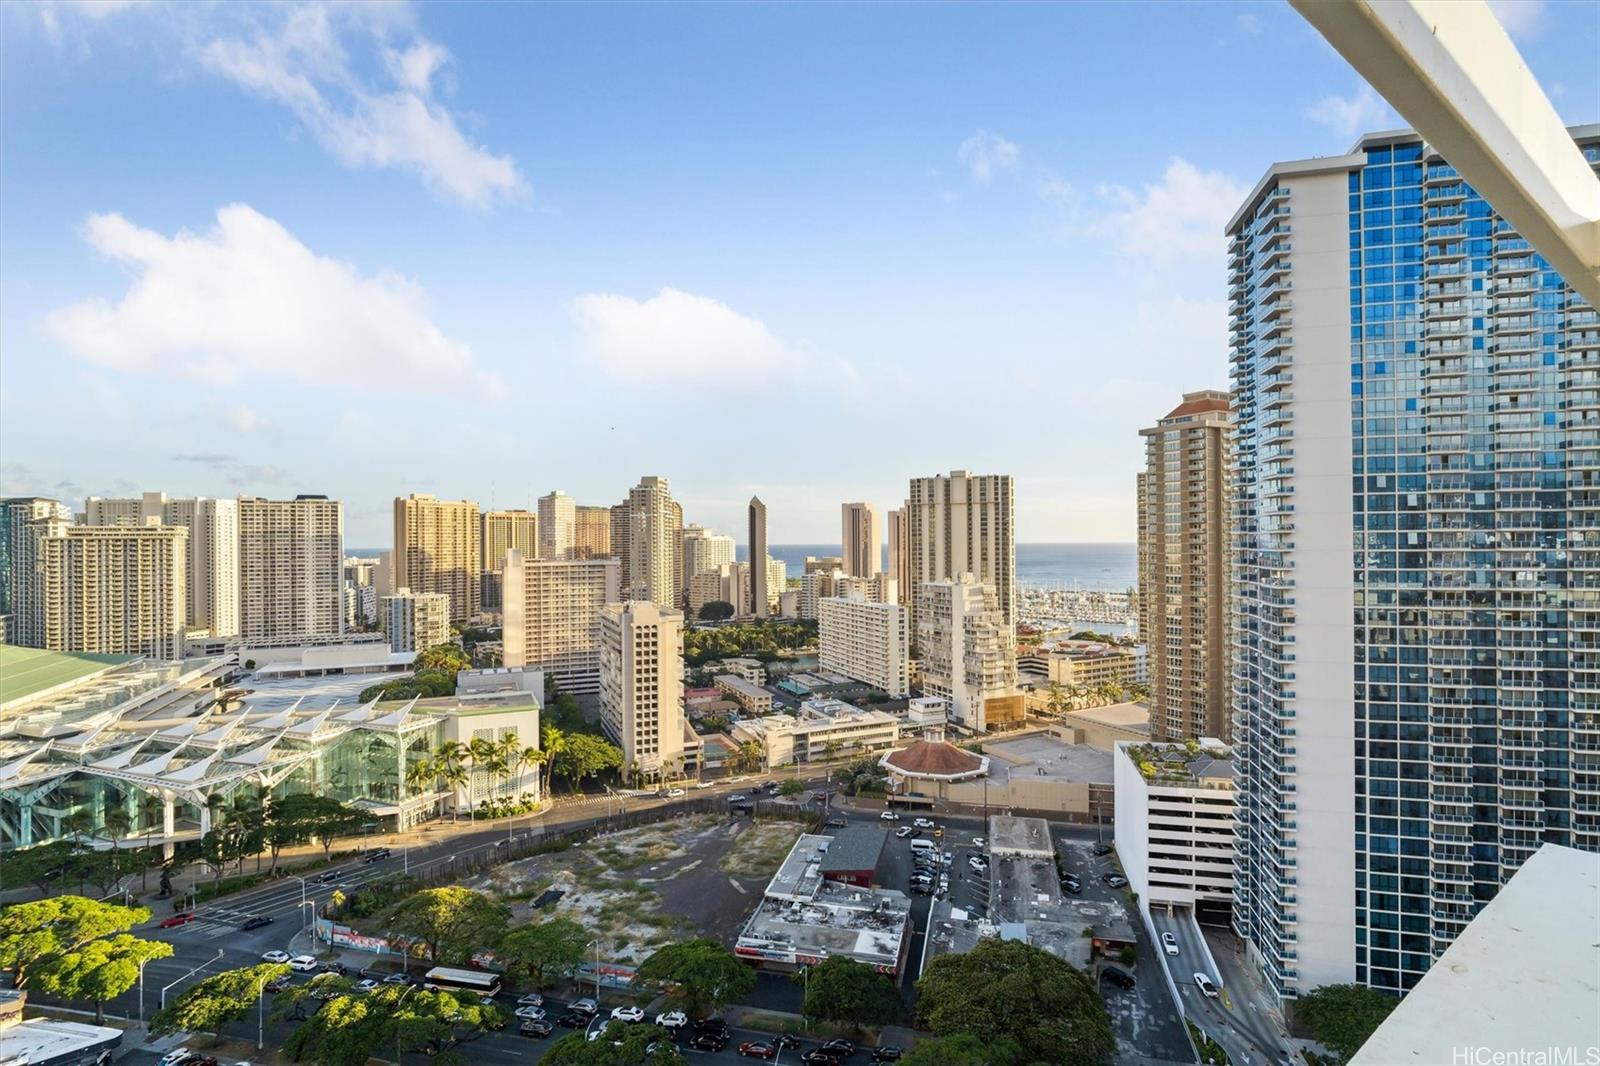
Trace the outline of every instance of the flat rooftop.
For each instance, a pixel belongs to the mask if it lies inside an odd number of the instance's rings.
[[[1126,702],[1095,708],[1073,711],[1065,715],[1063,723],[1070,723],[1075,719],[1081,719],[1100,724],[1117,727],[1143,733],[1148,733],[1149,723],[1149,710],[1147,705],[1140,703]]]
[[[122,1040],[122,1031],[113,1027],[47,1018],[31,1018],[0,1030],[0,1062],[11,1063],[46,1064],[63,1061],[74,1061],[96,1048],[117,1046]]]
[[[1447,1062],[1463,1047],[1515,1053],[1515,1049],[1575,1049],[1580,1062],[1586,1051],[1600,1045],[1600,946],[1594,931],[1600,928],[1600,855],[1545,843],[1469,924],[1351,1060],[1351,1066]]]
[[[1031,780],[1036,777],[1065,782],[1113,784],[1113,753],[1084,745],[1068,744],[1048,734],[1040,733],[1011,739],[987,742],[983,745],[984,754],[991,756],[990,775],[1003,782],[1013,775]]]
[[[772,699],[772,694],[763,687],[734,674],[718,674],[713,678],[717,685],[729,690],[735,691],[754,698]]]
[[[131,655],[104,655],[55,652],[0,643],[0,708],[50,690],[108,670],[140,657]]]
[[[910,898],[896,890],[857,887],[831,881],[821,881],[815,895],[807,902],[776,898],[770,894],[760,902],[739,937],[736,948],[772,950],[820,959],[841,954],[874,966],[896,967],[905,938],[910,935]]]
[[[1053,855],[1053,846],[1050,835],[1048,822],[1042,818],[996,815],[989,818],[989,849],[992,854],[1016,853],[1042,856],[1047,859]]]

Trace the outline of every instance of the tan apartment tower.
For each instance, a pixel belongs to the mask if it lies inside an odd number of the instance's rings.
[[[321,495],[299,495],[294,500],[239,499],[240,559],[240,633],[246,642],[343,635],[344,631],[343,558],[343,504]]]
[[[1233,420],[1229,392],[1218,389],[1184,393],[1181,403],[1151,427],[1139,431],[1145,443],[1145,470],[1138,475],[1138,579],[1140,632],[1148,647],[1150,727],[1153,741],[1230,737],[1229,527],[1231,498],[1228,476]]]
[[[541,527],[539,515],[526,509],[484,511],[481,518],[481,556],[483,571],[480,596],[482,609],[497,612],[502,609],[503,572],[507,555],[512,550],[521,551],[527,558],[541,555]]]
[[[902,508],[889,511],[886,516],[887,549],[888,559],[888,576],[894,580],[897,591],[897,601],[903,604],[909,601],[912,595],[908,562],[909,558],[907,539],[906,510]]]
[[[615,556],[612,541],[611,508],[606,506],[594,506],[578,505],[575,509],[573,540],[571,555],[577,559],[597,559]]]
[[[380,617],[392,651],[398,653],[416,653],[449,642],[451,633],[449,615],[449,598],[443,593],[416,593],[403,588],[381,601]]]
[[[564,691],[579,695],[593,695],[599,691],[600,613],[607,603],[617,602],[621,595],[620,562],[615,559],[535,559],[512,551],[503,574],[503,662],[508,667],[539,667]]]
[[[917,624],[921,586],[929,582],[956,579],[967,573],[989,588],[1013,637],[1016,630],[1014,480],[1010,475],[978,475],[958,470],[947,475],[911,479],[908,499],[903,509],[906,518],[909,574],[901,588],[912,611],[910,627],[916,641],[922,639]]]
[[[200,497],[173,499],[160,492],[147,492],[136,498],[87,498],[83,521],[90,526],[140,526],[152,523],[183,527],[189,531],[186,566],[187,599],[184,624],[191,629],[204,630],[215,638],[239,634],[239,533],[237,500]]]
[[[0,500],[0,615],[6,616],[4,639],[19,646],[42,647],[44,637],[43,558],[40,548],[40,538],[71,523],[71,509],[57,500],[38,497],[9,497]]]
[[[451,622],[465,622],[479,614],[482,565],[479,505],[471,501],[442,501],[428,494],[414,494],[394,500],[395,586],[417,592],[438,592],[449,596]]]
[[[624,501],[611,509],[613,551],[621,561],[622,599],[652,602],[667,608],[677,606],[682,596],[684,585],[682,577],[682,507],[672,499],[667,478],[643,476]]]
[[[845,574],[854,577],[870,577],[882,572],[881,557],[882,536],[879,512],[873,504],[865,502],[847,502],[842,505],[841,543]]]
[[[538,499],[538,512],[540,536],[538,556],[547,559],[556,559],[572,557],[575,541],[577,506],[571,497],[558,490]]]
[[[600,718],[604,729],[623,750],[625,775],[652,778],[683,769],[685,741],[682,677],[682,613],[647,602],[636,601],[606,605],[600,616]]]
[[[767,561],[767,514],[765,504],[753,495],[748,506],[748,558],[751,576],[749,613],[755,617],[766,617],[769,612],[768,586],[770,577]]]
[[[42,537],[39,543],[43,558],[44,647],[51,651],[141,655],[165,661],[182,658],[187,595],[188,529],[154,524],[146,525],[62,526]]]

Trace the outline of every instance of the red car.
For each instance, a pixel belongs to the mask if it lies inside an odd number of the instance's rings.
[[[187,924],[195,919],[195,914],[192,912],[181,912],[162,920],[159,924],[159,928],[172,928],[182,926]]]
[[[763,1041],[749,1041],[740,1045],[738,1050],[740,1055],[746,1057],[754,1057],[764,1059],[772,1059],[776,1056],[777,1050],[773,1044]]]

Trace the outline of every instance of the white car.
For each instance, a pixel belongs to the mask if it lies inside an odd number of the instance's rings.
[[[169,1052],[159,1060],[158,1066],[176,1066],[195,1056],[196,1053],[187,1048],[181,1047]]]
[[[880,815],[880,819],[886,821],[896,821],[900,820],[900,816],[895,812],[891,810],[883,810]]]
[[[972,846],[978,848],[982,848],[986,846],[986,837],[979,836],[972,839]]]
[[[527,1006],[542,1006],[544,1002],[542,995],[538,993],[528,993],[519,997],[516,1004],[520,1007]]]
[[[1179,955],[1179,948],[1174,934],[1170,932],[1163,932],[1161,938],[1163,947],[1166,954],[1171,955]]]
[[[981,874],[986,872],[988,868],[988,864],[976,856],[969,858],[969,867],[973,872]]]
[[[686,1014],[681,1011],[671,1011],[665,1013],[657,1014],[655,1021],[656,1025],[664,1028],[673,1029],[681,1028],[689,1023]]]
[[[684,789],[677,787],[666,789],[665,796],[668,798],[677,798],[682,797],[687,794]]]
[[[269,963],[278,964],[282,964],[290,962],[290,957],[287,952],[280,950],[270,950],[262,954],[262,960]]]
[[[287,959],[288,965],[294,970],[300,972],[309,972],[315,970],[318,965],[317,960],[311,955],[300,955]]]
[[[366,978],[358,982],[354,987],[354,992],[363,994],[369,993],[381,986],[376,979]]]
[[[515,1016],[520,1019],[529,1020],[541,1020],[545,1018],[547,1012],[541,1006],[529,1004],[529,1005],[520,1006],[515,1012]]]
[[[697,789],[706,789],[712,787],[712,782],[708,781],[702,781],[693,786]]]
[[[637,1023],[643,1021],[645,1014],[644,1010],[637,1006],[620,1006],[613,1009],[610,1016],[612,1020],[630,1023]]]
[[[901,827],[895,830],[895,837],[903,839],[910,837],[917,831],[910,827]]]
[[[931,829],[935,827],[935,823],[931,819],[923,818],[915,818],[912,824],[917,828],[924,829]]]
[[[1193,974],[1193,980],[1203,995],[1209,998],[1217,998],[1218,994],[1216,987],[1211,980],[1206,974],[1197,972]]]

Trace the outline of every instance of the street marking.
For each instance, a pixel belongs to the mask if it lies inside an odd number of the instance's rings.
[[[729,882],[733,888],[741,894],[746,894],[746,889],[743,887],[735,880],[731,877],[729,877]]]

